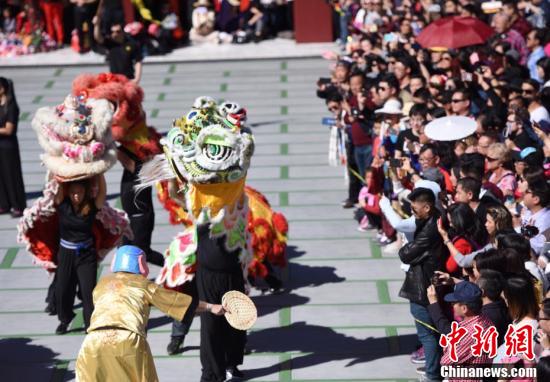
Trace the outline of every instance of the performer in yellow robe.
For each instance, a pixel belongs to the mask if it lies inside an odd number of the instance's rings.
[[[81,382],[124,381],[133,381],[153,382],[158,380],[152,355],[146,339],[146,328],[150,312],[150,306],[153,305],[166,314],[177,320],[182,320],[187,315],[207,311],[217,315],[222,315],[224,311],[221,305],[208,304],[202,301],[193,300],[191,296],[169,290],[146,279],[148,270],[143,251],[135,246],[122,246],[117,250],[111,266],[112,273],[102,278],[94,289],[93,298],[95,307],[88,332],[80,350],[76,364],[77,380]]]

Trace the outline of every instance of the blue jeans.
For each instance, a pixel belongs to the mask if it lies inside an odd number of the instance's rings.
[[[416,328],[419,339],[424,349],[425,357],[426,361],[425,365],[426,369],[426,377],[432,380],[441,380],[440,373],[440,369],[441,349],[439,345],[439,335],[421,324],[415,321]],[[410,303],[410,312],[414,318],[432,326],[435,326],[429,314],[427,307],[411,302]]]
[[[372,145],[362,145],[358,146],[354,146],[354,156],[360,176],[364,178],[366,169],[371,165],[373,159],[372,152]]]
[[[347,41],[348,33],[349,16],[347,12],[345,12],[340,15],[339,19],[340,35],[341,45],[345,46]]]

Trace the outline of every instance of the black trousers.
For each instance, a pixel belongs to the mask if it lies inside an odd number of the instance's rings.
[[[201,318],[201,339],[200,356],[202,368],[201,382],[221,382],[225,380],[227,367],[240,365],[243,361],[246,341],[246,331],[237,330],[231,327],[223,316],[216,316],[210,313],[202,313]],[[230,273],[213,272],[199,265],[196,276],[197,288],[199,299],[214,304],[220,304],[223,295],[230,290],[236,290],[244,292],[244,280],[241,270]]]
[[[185,337],[188,333],[192,324],[194,318],[194,314],[186,315],[182,321],[173,320],[171,336],[174,337]],[[191,296],[194,298],[198,298],[195,277],[192,281],[184,283],[178,290],[180,292]]]
[[[357,202],[360,190],[362,187],[361,181],[349,170],[351,169],[357,173],[359,172],[359,170],[355,160],[354,147],[350,140],[346,142],[345,146],[348,164],[348,175],[349,179],[348,192],[348,199],[355,203]],[[364,174],[360,175],[364,177]]]
[[[60,247],[58,255],[58,263],[56,272],[55,291],[57,309],[59,321],[63,323],[69,323],[74,317],[73,307],[75,298],[77,282],[81,291],[83,308],[83,315],[86,329],[90,324],[90,320],[93,310],[93,299],[92,292],[96,285],[97,277],[97,261],[95,249],[91,248],[86,250],[81,250],[78,256],[76,251]]]
[[[79,41],[79,46],[82,53],[90,49],[94,42],[93,37],[93,27],[92,20],[94,16],[95,12],[95,4],[85,4],[81,6],[74,6],[74,16],[75,26],[77,30]]]
[[[160,253],[152,250],[151,247],[152,234],[155,222],[155,217],[152,199],[152,190],[150,187],[137,193],[134,191],[134,187],[137,183],[137,175],[125,169],[121,181],[121,201],[123,210],[128,214],[132,231],[134,234],[134,239],[130,240],[124,236],[123,245],[135,245],[145,252],[147,261],[151,263],[162,267],[164,264],[164,256]]]
[[[0,209],[8,211],[11,209],[22,211],[26,208],[26,198],[22,173],[21,164],[18,141],[14,138],[8,142],[2,142],[3,144],[0,148]]]

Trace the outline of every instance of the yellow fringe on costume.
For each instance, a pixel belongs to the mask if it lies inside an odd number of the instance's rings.
[[[215,217],[222,208],[227,207],[231,210],[233,209],[236,203],[242,201],[244,194],[245,177],[236,182],[230,183],[206,184],[192,184],[188,195],[190,202],[188,206],[194,217],[199,218],[203,206],[209,206],[211,216]]]

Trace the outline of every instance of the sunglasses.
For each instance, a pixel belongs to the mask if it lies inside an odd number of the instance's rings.
[[[535,93],[534,89],[522,89],[522,93],[525,94],[533,94]]]
[[[452,99],[451,102],[454,103],[459,103],[465,101],[464,99]]]
[[[340,109],[337,107],[331,107],[327,109],[331,112],[339,111],[338,110]]]
[[[500,159],[498,158],[492,158],[488,156],[486,156],[486,160],[490,162],[497,161]]]

